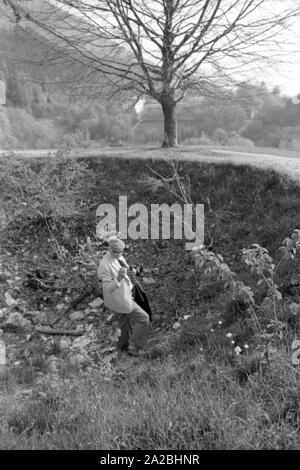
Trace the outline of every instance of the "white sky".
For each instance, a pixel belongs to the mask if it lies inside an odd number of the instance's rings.
[[[293,96],[300,93],[300,18],[298,18],[291,30],[284,35],[287,39],[287,42],[294,43],[290,45],[286,45],[285,52],[284,63],[279,63],[270,71],[266,70],[266,73],[261,72],[262,81],[264,81],[271,86],[279,85],[282,93]],[[258,76],[256,80],[260,80]]]
[[[280,67],[280,72],[278,73],[274,72],[272,77],[268,76],[264,77],[263,76],[261,81],[265,81],[267,85],[271,87],[279,85],[280,89],[282,93],[287,95],[292,96],[296,95],[300,93],[300,58],[299,56],[297,63]]]
[[[294,96],[300,93],[300,18],[298,17],[286,32],[281,32],[280,37],[276,38],[283,53],[281,62],[274,62],[272,68],[265,67],[265,70],[260,69],[256,74],[255,79],[258,82],[265,81],[266,84],[271,87],[278,85],[280,88],[282,93],[287,95]],[[300,0],[269,0],[269,5],[272,7],[273,11],[280,12],[283,4],[285,6],[300,6]]]

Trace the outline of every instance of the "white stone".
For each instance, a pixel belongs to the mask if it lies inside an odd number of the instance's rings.
[[[14,299],[12,297],[9,292],[6,292],[4,295],[6,303],[8,306],[12,306],[17,304],[17,301]]]
[[[114,351],[115,351],[116,348],[114,346],[112,347],[108,347],[103,349],[99,351],[100,354],[104,354],[108,352],[110,352],[110,353]]]
[[[300,305],[294,302],[292,302],[289,306],[290,311],[293,315],[297,315],[299,313],[300,309]]]
[[[81,349],[87,346],[91,343],[91,339],[90,338],[86,336],[81,336],[83,337],[76,338],[73,342],[72,348],[77,348]]]
[[[78,321],[82,320],[85,316],[84,312],[80,311],[76,311],[72,313],[69,316],[70,319],[74,321]]]
[[[144,284],[148,285],[153,284],[155,283],[154,279],[150,277],[143,277],[142,279],[144,283]]]
[[[8,325],[12,325],[18,327],[20,327],[26,329],[30,329],[32,328],[32,324],[30,320],[24,318],[20,313],[16,312],[11,312],[8,317],[5,324]]]
[[[32,319],[33,323],[38,324],[47,325],[49,323],[47,317],[46,313],[44,312],[36,312]]]
[[[185,315],[183,316],[184,320],[186,320],[192,316],[190,315]]]
[[[61,337],[63,338],[60,338],[57,345],[59,350],[59,351],[63,351],[69,348],[71,344],[71,340],[70,339],[66,337]]]
[[[90,307],[95,308],[100,307],[103,303],[103,299],[102,299],[99,297],[98,297],[88,304]]]

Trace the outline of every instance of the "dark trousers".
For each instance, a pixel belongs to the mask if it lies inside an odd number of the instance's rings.
[[[118,320],[119,326],[121,331],[121,335],[119,336],[117,345],[118,349],[128,349],[130,341],[131,343],[131,347],[138,349],[142,349],[146,347],[149,325],[149,315],[140,307],[134,301],[134,308],[132,312],[128,314],[116,313],[114,314]]]

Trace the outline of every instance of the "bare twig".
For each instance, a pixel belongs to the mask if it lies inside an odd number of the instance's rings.
[[[78,336],[82,336],[84,333],[84,331],[73,330],[59,329],[53,329],[49,327],[44,327],[36,326],[35,329],[38,332],[42,334],[59,335]]]
[[[177,146],[176,104],[189,92],[195,90],[202,95],[217,95],[224,85],[231,86],[238,84],[241,76],[251,73],[262,65],[269,66],[291,55],[291,48],[282,47],[283,41],[281,33],[286,32],[300,14],[299,0],[282,1],[280,8],[272,8],[269,0],[154,0],[150,1],[140,0],[71,0],[41,1],[41,6],[36,8],[35,2],[24,2],[12,0],[4,0],[9,5],[20,28],[25,20],[24,32],[37,38],[51,54],[67,61],[79,70],[83,70],[100,79],[95,84],[111,95],[121,91],[136,100],[138,96],[149,96],[160,103],[165,118],[164,146]]]

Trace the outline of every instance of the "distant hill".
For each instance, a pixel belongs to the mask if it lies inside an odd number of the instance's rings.
[[[61,41],[57,40],[28,21],[15,22],[11,10],[0,0],[0,78],[6,85],[6,106],[0,105],[0,149],[55,148],[61,144],[76,146],[87,146],[90,140],[99,140],[104,139],[109,142],[129,138],[135,117],[133,111],[127,111],[133,97],[123,93],[112,101],[108,98],[111,93],[111,88],[103,75],[96,70],[92,75],[90,67],[92,58],[102,60],[102,56],[107,56],[107,43],[96,41],[89,45],[90,54],[86,61],[79,61],[78,56],[71,54]],[[62,27],[62,16],[67,19],[70,36],[78,33],[80,19],[57,9],[52,20],[58,30]],[[114,43],[111,48],[112,53],[124,62],[128,62],[128,52],[123,48],[116,48]],[[34,1],[32,5],[41,9],[41,15],[45,15],[48,7],[54,8],[46,0]],[[81,28],[88,27],[81,24]]]
[[[98,92],[104,89],[109,92],[109,86],[105,78],[98,69],[105,70],[106,64],[113,59],[126,64],[132,56],[125,48],[116,47],[111,42],[96,38],[85,43],[86,58],[84,58],[64,42],[29,21],[25,20],[15,23],[13,14],[8,6],[0,2],[0,16],[2,20],[0,24],[0,75],[6,75],[9,67],[15,67],[30,74],[35,82],[44,83],[46,76],[48,82],[60,82],[64,89],[70,88],[74,90],[80,85],[87,85],[80,90],[81,97],[84,89],[87,95],[98,87]],[[31,0],[30,5],[39,19],[44,22],[46,17],[49,25],[55,29],[58,35],[63,31],[63,35],[80,43],[80,36],[87,35],[90,25],[79,16],[72,15],[67,11],[61,9],[46,0]],[[94,73],[90,73],[94,66]]]

